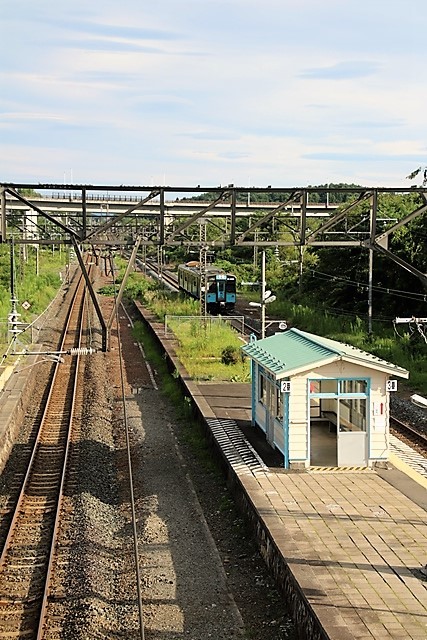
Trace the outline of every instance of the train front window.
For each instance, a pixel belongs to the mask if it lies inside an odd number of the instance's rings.
[[[223,280],[218,280],[217,285],[218,283],[218,301],[226,300],[225,299],[225,281]]]
[[[232,278],[228,277],[226,283],[226,292],[229,293],[235,293],[236,289],[236,283],[234,278]]]

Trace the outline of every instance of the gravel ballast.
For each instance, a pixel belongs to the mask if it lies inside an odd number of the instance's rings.
[[[74,474],[66,489],[64,516],[58,542],[58,559],[49,610],[51,623],[45,637],[51,639],[88,640],[94,638],[140,638],[134,539],[136,529],[145,636],[146,640],[193,640],[247,638],[254,640],[289,640],[297,638],[297,631],[288,614],[285,601],[275,586],[259,553],[251,533],[238,514],[219,469],[197,453],[201,436],[164,393],[160,376],[147,367],[144,357],[132,334],[129,318],[121,309],[119,330],[113,325],[110,351],[85,357],[84,408],[77,442],[78,478]],[[132,522],[125,423],[130,441],[136,521]],[[2,477],[2,503],[6,503],[13,483],[13,469],[8,464]],[[34,401],[17,442],[24,443],[31,428],[31,415],[37,413]],[[104,317],[109,317],[113,307],[113,298],[100,297]],[[394,397],[392,407],[403,414],[411,409],[406,401]],[[42,386],[48,374],[40,367],[37,402],[43,402]],[[100,348],[100,333],[94,318],[91,346]],[[53,319],[50,326],[53,333],[57,332]]]

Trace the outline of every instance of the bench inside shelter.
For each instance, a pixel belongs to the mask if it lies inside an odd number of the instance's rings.
[[[322,411],[321,416],[327,420],[329,424],[329,432],[337,432],[338,421],[337,414],[332,411]],[[345,419],[341,417],[340,420],[340,431],[359,431],[361,430],[352,423]]]

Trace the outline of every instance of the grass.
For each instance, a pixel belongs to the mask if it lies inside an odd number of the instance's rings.
[[[15,269],[15,295],[17,299],[17,310],[20,315],[18,320],[27,323],[31,322],[44,311],[55,296],[61,284],[60,272],[64,265],[67,257],[66,252],[46,250],[39,250],[39,272],[36,276],[36,257],[34,252],[29,252],[26,261],[17,259],[17,265]],[[3,283],[0,287],[0,345],[2,350],[10,339],[8,332],[8,316],[11,310],[11,292]],[[24,301],[28,302],[30,306],[27,310],[21,306]],[[19,339],[23,341],[29,339],[23,334]],[[9,274],[4,274],[9,281]]]
[[[196,380],[248,382],[250,378],[249,362],[237,356],[236,363],[227,364],[223,363],[223,353],[226,348],[239,354],[242,344],[236,332],[228,326],[227,322],[222,322],[205,324],[202,318],[184,321],[170,320],[170,325],[179,341],[177,352],[179,358],[192,378]]]
[[[177,355],[191,377],[196,380],[218,381],[248,382],[250,378],[249,362],[243,360],[240,356],[240,348],[242,344],[236,331],[230,327],[226,321],[220,321],[205,323],[200,315],[200,306],[198,301],[161,288],[158,284],[147,281],[142,274],[134,274],[134,279],[130,286],[126,288],[126,295],[132,299],[136,297],[156,315],[159,320],[164,321],[165,316],[186,317],[185,321],[171,317],[167,324],[173,331],[179,343]],[[226,348],[232,353],[237,353],[236,362],[227,364],[223,360],[223,352]],[[145,284],[141,284],[141,280],[145,280]]]
[[[212,457],[211,449],[201,425],[193,417],[191,399],[183,395],[182,389],[175,376],[171,376],[166,363],[151,335],[143,323],[138,321],[134,325],[133,334],[136,340],[143,345],[145,354],[148,361],[155,370],[160,381],[160,391],[170,402],[174,408],[175,414],[180,426],[180,436],[185,444],[189,446],[200,462],[205,471],[220,475],[220,470],[218,465]]]
[[[408,370],[410,374],[409,381],[399,380],[399,385],[409,387],[423,395],[427,395],[427,365],[426,352],[427,346],[419,334],[410,336],[407,332],[398,338],[391,328],[374,323],[372,335],[368,334],[364,321],[358,317],[351,319],[339,317],[306,304],[297,304],[279,299],[268,306],[269,317],[285,320],[294,327],[352,345]],[[241,344],[236,333],[228,328],[226,334],[219,330],[206,329],[200,321],[187,321],[171,325],[180,343],[178,355],[191,376],[198,380],[212,380],[249,381],[249,365],[243,361],[229,366],[222,363],[221,358],[223,349],[230,346],[238,350]],[[199,316],[199,302],[162,289],[157,283],[148,281],[142,274],[133,274],[133,280],[127,291],[130,298],[137,297],[163,321],[165,315],[186,316]],[[260,295],[251,291],[251,297],[258,299]]]

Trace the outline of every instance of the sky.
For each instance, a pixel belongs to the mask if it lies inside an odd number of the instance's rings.
[[[299,187],[329,183],[355,183],[362,186],[409,187],[419,179],[407,180],[407,175],[427,162],[427,8],[421,0],[239,0],[72,0],[2,0],[0,51],[0,182],[166,186],[248,186]]]

